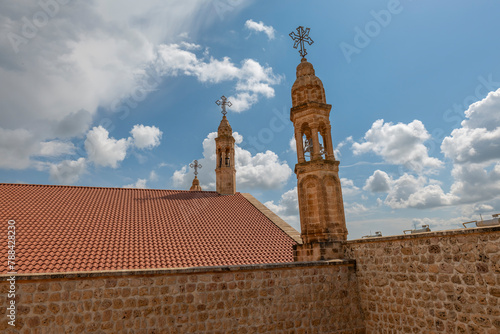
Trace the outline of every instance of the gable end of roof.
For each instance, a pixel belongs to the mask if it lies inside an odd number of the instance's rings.
[[[299,244],[302,244],[302,240],[299,232],[287,223],[249,193],[239,193],[259,210],[263,214],[277,226],[287,234],[292,239]]]

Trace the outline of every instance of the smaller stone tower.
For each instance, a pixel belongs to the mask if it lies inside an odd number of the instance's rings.
[[[325,91],[322,82],[316,75],[312,64],[305,58],[306,52],[303,43],[308,41],[312,42],[308,36],[309,29],[304,30],[299,26],[297,35],[289,35],[300,43],[302,59],[296,70],[296,80],[292,88],[292,107],[290,113],[290,118],[294,125],[298,162],[295,167],[295,172],[297,176],[297,185],[301,230],[303,244],[294,246],[294,257],[296,261],[313,261],[335,259],[343,258],[343,245],[347,237],[342,194],[340,181],[338,173],[339,163],[334,156],[331,134],[330,115],[331,105],[326,103]]]
[[[194,179],[193,180],[191,188],[190,186],[190,191],[202,191],[202,189],[199,182],[199,178],[198,180],[196,175]]]
[[[200,185],[199,179],[197,179],[198,169],[202,169],[202,165],[196,160],[194,160],[189,166],[192,168],[194,168],[194,173],[195,177],[194,177],[190,191],[202,191],[202,189]]]
[[[226,117],[226,106],[231,106],[231,104],[224,95],[216,103],[222,107],[223,118],[218,128],[218,134],[215,139],[216,145],[216,192],[222,195],[231,195],[236,193],[236,181],[235,176],[236,172],[235,165],[235,150],[234,148],[235,140],[232,134],[232,129]]]

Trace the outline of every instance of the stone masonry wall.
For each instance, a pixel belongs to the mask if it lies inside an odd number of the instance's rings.
[[[463,333],[500,334],[500,226],[487,228],[465,229],[400,236],[353,240],[347,242],[346,258],[356,259],[357,275],[367,333]]]
[[[357,286],[354,261],[323,262],[256,265],[237,267],[214,267],[150,271],[145,270],[122,272],[75,273],[69,274],[18,276],[16,291],[17,315],[15,328],[8,325],[6,314],[8,285],[3,275],[0,284],[0,332],[5,333],[222,333],[354,333],[365,333]]]

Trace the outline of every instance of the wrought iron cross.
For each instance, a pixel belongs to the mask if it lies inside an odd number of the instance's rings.
[[[199,161],[195,160],[189,165],[191,168],[194,168],[194,175],[196,176],[198,173],[198,168],[201,169],[202,167],[202,165],[197,162]]]
[[[296,28],[298,34],[292,31],[289,35],[294,41],[294,46],[293,46],[296,50],[300,44],[300,48],[299,52],[302,58],[304,58],[307,54],[306,48],[305,47],[305,43],[311,45],[315,42],[309,37],[309,34],[310,28],[305,28],[305,30],[302,26],[298,26],[300,27]]]
[[[221,100],[217,100],[215,103],[220,106],[221,106],[222,110],[222,113],[225,117],[226,113],[227,115],[226,106],[231,108],[232,104],[231,102],[227,100],[227,98],[223,95],[221,98]]]

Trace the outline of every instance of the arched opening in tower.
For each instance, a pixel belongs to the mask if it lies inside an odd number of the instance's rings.
[[[311,136],[304,133],[302,137],[303,148],[304,156],[305,161],[310,161],[312,156],[313,150],[313,142]]]
[[[319,152],[322,159],[325,159],[326,152],[325,145],[325,141],[323,136],[323,132],[322,131],[318,131],[319,147]]]

